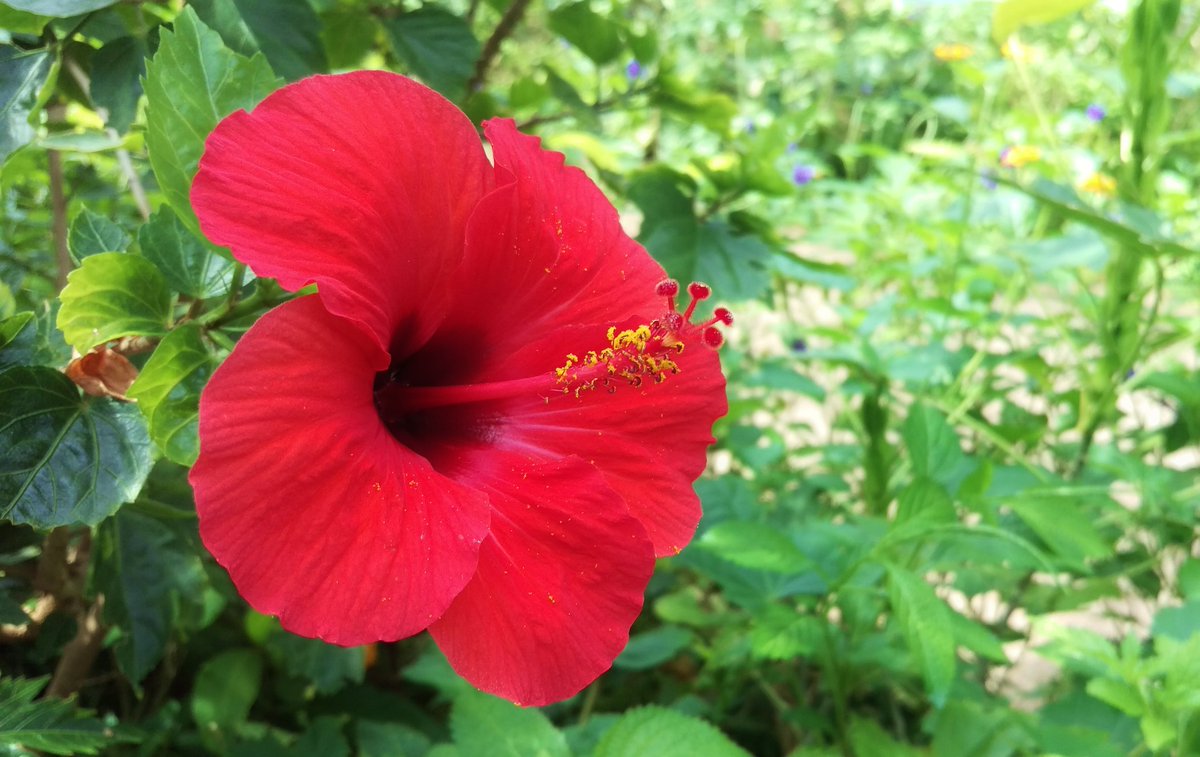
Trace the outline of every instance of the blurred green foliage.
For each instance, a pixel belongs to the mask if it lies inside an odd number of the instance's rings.
[[[620,755],[1119,755],[1200,753],[1199,318],[1200,11],[1172,0],[965,3],[897,0],[542,0],[206,0],[189,3],[98,0],[0,2],[0,705],[0,750],[7,754]],[[286,80],[367,66],[409,73],[457,101],[473,120],[510,116],[599,181],[643,244],[679,280],[705,279],[740,316],[724,352],[731,411],[719,424],[709,473],[696,484],[706,512],[693,547],[660,565],[629,646],[610,672],[576,699],[541,710],[520,710],[469,689],[424,639],[346,650],[292,636],[247,608],[199,543],[185,470],[196,455],[197,396],[211,372],[252,320],[285,296],[270,281],[253,279],[200,236],[186,195],[207,133],[224,114],[253,104]],[[61,373],[72,354],[113,341],[141,372],[127,403],[83,396]]]

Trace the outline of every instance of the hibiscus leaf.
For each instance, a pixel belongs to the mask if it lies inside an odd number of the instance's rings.
[[[887,565],[891,602],[902,634],[907,641],[910,652],[925,682],[930,700],[938,707],[944,705],[955,676],[956,660],[956,646],[948,613],[952,612],[921,577],[910,571],[894,565]]]
[[[105,595],[104,617],[107,623],[119,627],[122,633],[113,648],[119,668],[135,686],[147,675],[162,658],[166,645],[179,618],[183,598],[200,596],[206,579],[201,561],[170,527],[158,520],[125,508],[102,523],[97,533],[94,549],[94,581],[97,589]]]
[[[450,99],[455,99],[464,94],[466,85],[473,73],[475,61],[480,53],[479,44],[464,19],[432,5],[424,5],[419,9],[401,14],[384,22],[395,52],[415,75]]]
[[[140,256],[114,252],[87,256],[80,267],[68,274],[68,283],[60,295],[62,304],[56,322],[69,344],[83,354],[98,344],[125,336],[158,336],[165,334],[171,313],[171,294],[162,275],[154,264]]]
[[[734,743],[717,728],[703,720],[661,707],[647,706],[627,711],[602,738],[594,753],[594,757],[619,757],[627,755],[680,754],[704,755],[708,757],[747,757],[748,753]]]
[[[130,238],[117,224],[84,207],[71,223],[68,236],[68,246],[72,257],[77,263],[86,257],[104,252],[122,252],[128,247]]]
[[[194,463],[199,451],[198,428],[199,396],[213,369],[213,361],[204,344],[198,327],[184,326],[173,331],[162,340],[128,391],[128,396],[135,400],[148,421],[151,438],[168,459],[186,466]]]
[[[317,15],[308,2],[293,0],[193,0],[189,4],[206,24],[220,35],[227,45],[236,52],[248,57],[260,51],[264,54],[274,71],[290,81],[312,74],[326,71],[328,67],[320,36],[321,25]]]
[[[6,4],[16,9],[46,16],[65,18],[80,15],[111,6],[116,4],[119,0],[4,0]]]
[[[48,680],[47,676],[35,679],[7,678],[0,679],[0,746],[13,747],[5,753],[16,754],[28,754],[24,748],[59,755],[95,754],[100,749],[113,741],[110,729],[102,722],[92,717],[90,712],[80,709],[72,702],[54,698],[34,700]]]
[[[234,266],[230,260],[216,253],[216,248],[185,227],[171,207],[163,206],[139,229],[138,240],[142,255],[159,267],[171,289],[195,298],[202,299],[227,294]]]
[[[459,695],[455,700],[450,719],[450,727],[456,745],[464,755],[486,754],[496,757],[524,757],[529,754],[544,757],[565,756],[569,754],[565,736],[537,709],[523,709],[501,699],[472,690]]]
[[[263,659],[254,649],[231,649],[210,658],[200,667],[193,685],[191,701],[191,713],[206,746],[214,753],[225,753],[229,751],[229,744],[240,727],[246,723],[251,707],[257,699],[261,688],[263,672]]]
[[[766,266],[771,254],[770,248],[755,235],[737,234],[724,221],[711,221],[701,224],[690,218],[675,216],[656,224],[643,241],[647,248],[673,278],[683,281],[702,281],[712,286],[717,297],[726,300],[753,299],[764,293],[769,283]]]
[[[147,97],[147,145],[154,174],[169,203],[189,228],[199,230],[189,199],[189,191],[206,138],[221,118],[238,109],[250,109],[281,84],[262,53],[249,58],[236,54],[224,45],[219,35],[201,22],[189,6],[175,18],[173,31],[164,31],[157,51],[149,63],[144,84]]]
[[[91,99],[98,109],[106,111],[106,125],[123,134],[128,131],[136,116],[138,101],[142,93],[141,77],[145,74],[146,43],[142,39],[131,36],[122,36],[107,42],[94,54],[91,63]]]
[[[50,72],[53,56],[45,51],[22,52],[12,47],[2,47],[0,51],[0,164],[16,150],[33,139],[35,131],[29,122],[30,115],[36,107],[38,95]]]
[[[601,65],[614,61],[621,53],[624,48],[621,38],[621,27],[609,17],[598,14],[591,9],[587,0],[575,3],[558,8],[550,13],[550,26],[553,31],[561,36],[582,52],[596,64]]]
[[[151,468],[151,445],[142,419],[134,406],[105,399],[86,399],[66,376],[54,369],[39,367],[14,367],[0,373],[0,448],[6,452],[0,459],[0,518],[45,529],[72,524],[95,524],[137,495]]]

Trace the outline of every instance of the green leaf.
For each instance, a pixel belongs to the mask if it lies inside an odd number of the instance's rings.
[[[114,741],[109,728],[102,722],[90,716],[90,712],[79,708],[72,702],[59,699],[34,699],[48,681],[48,676],[37,679],[0,678],[0,744],[60,755],[96,754]],[[12,754],[26,754],[15,749]]]
[[[35,362],[37,335],[37,324],[33,312],[22,312],[0,321],[0,370],[16,365],[29,365]]]
[[[21,604],[13,599],[4,589],[0,584],[0,624],[4,624],[21,625],[29,622],[30,618],[23,609]]]
[[[317,694],[331,694],[341,689],[348,683],[362,683],[365,671],[363,647],[346,648],[329,644],[318,639],[307,639],[281,630],[270,636],[267,645],[268,650],[284,669],[291,674],[312,682]]]
[[[199,451],[198,428],[199,397],[214,368],[213,361],[203,341],[199,327],[186,326],[173,330],[161,341],[128,391],[128,396],[135,400],[148,421],[151,438],[167,458],[182,465],[189,466],[194,463]]]
[[[22,52],[10,46],[0,47],[0,164],[12,153],[32,140],[36,131],[29,121],[30,116],[36,107],[39,93],[49,75],[54,57],[51,53],[43,50]]]
[[[677,218],[658,224],[644,241],[646,246],[672,277],[682,281],[702,281],[712,286],[717,297],[726,300],[753,299],[764,293],[770,281],[766,268],[771,254],[769,247],[758,237],[750,234],[736,234],[724,221],[711,221],[698,225],[691,219]]]
[[[523,709],[506,701],[475,691],[469,691],[456,697],[450,717],[450,728],[456,745],[463,754],[496,757],[565,757],[569,754],[565,738],[539,710]]]
[[[1092,515],[1084,512],[1081,501],[1066,497],[1038,496],[1028,493],[1004,501],[1037,536],[1059,556],[1076,568],[1083,568],[1085,560],[1105,558],[1113,553],[1113,545],[1097,532]]]
[[[44,28],[50,19],[46,17],[11,8],[4,4],[0,3],[0,28],[12,34],[26,34],[40,37]]]
[[[186,227],[170,207],[163,206],[151,216],[150,220],[139,229],[138,242],[142,255],[156,265],[163,274],[171,289],[194,298],[203,299],[227,294],[231,282],[234,265],[231,261],[217,253],[215,248]]]
[[[720,136],[729,136],[731,122],[738,112],[738,105],[727,96],[679,79],[672,75],[663,74],[657,79],[661,87],[653,92],[652,99],[653,103],[686,124],[697,124]]]
[[[611,727],[601,740],[593,757],[626,757],[630,755],[703,755],[707,757],[747,757],[748,753],[732,742],[719,730],[706,721],[656,706],[649,706],[629,710]]]
[[[146,44],[141,38],[130,36],[122,36],[107,42],[92,56],[90,96],[95,106],[104,112],[106,125],[122,134],[128,131],[136,116],[138,102],[142,92],[141,79],[145,73]]]
[[[592,11],[587,0],[560,7],[550,13],[550,29],[564,38],[598,65],[614,62],[624,49],[621,37],[621,27],[609,17]]]
[[[139,413],[133,406],[106,399],[85,400],[73,383],[58,371],[40,367],[12,367],[0,374],[0,448],[6,451],[0,458],[0,517],[44,529],[73,524],[95,524],[137,495],[151,468],[151,445]]]
[[[674,658],[691,643],[693,636],[689,630],[676,626],[667,625],[631,636],[626,647],[613,663],[614,668],[629,670],[647,670]]]
[[[944,705],[955,677],[956,651],[955,641],[950,629],[949,609],[937,596],[932,587],[919,576],[901,567],[887,564],[891,601],[902,632],[907,641],[910,652],[925,682],[930,699],[938,708]]]
[[[466,85],[474,71],[474,64],[480,53],[480,47],[464,19],[431,4],[427,4],[417,9],[385,20],[384,24],[396,53],[413,73],[430,86],[452,100],[465,94]]]
[[[951,498],[943,486],[924,476],[918,476],[899,494],[895,523],[900,524],[915,520],[919,520],[931,523],[948,523],[956,521],[956,514]]]
[[[321,27],[319,19],[309,3],[302,0],[192,0],[191,4],[202,21],[221,36],[227,46],[237,53],[249,57],[260,51],[265,55],[273,70],[290,81],[328,70],[324,51],[320,38]]]
[[[813,564],[795,545],[787,535],[776,528],[762,523],[729,521],[712,526],[698,541],[698,546],[740,567],[787,574],[804,572],[813,568]]]
[[[958,480],[966,475],[968,462],[961,449],[958,437],[942,412],[922,404],[917,404],[911,407],[900,432],[910,455],[914,474],[933,480],[953,491],[957,489]]]
[[[1140,717],[1146,710],[1145,704],[1139,691],[1133,686],[1126,682],[1108,678],[1093,678],[1086,683],[1086,693],[1097,699],[1132,717]]]
[[[330,68],[337,70],[357,67],[366,55],[373,47],[379,27],[373,16],[351,9],[339,10],[321,14],[322,27],[320,34]]]
[[[128,246],[131,238],[117,224],[84,207],[71,223],[68,236],[69,251],[77,263],[87,257],[104,252],[123,252]]]
[[[425,755],[432,745],[429,737],[412,727],[401,723],[384,722],[362,719],[355,719],[355,732],[358,749],[358,757],[393,757],[397,755]]]
[[[97,589],[105,594],[104,616],[107,623],[121,628],[121,635],[113,648],[120,669],[135,686],[157,665],[179,619],[179,608],[185,599],[198,597],[203,590],[206,580],[202,562],[171,528],[159,521],[126,508],[102,523],[97,533],[94,549],[94,580]]]
[[[77,16],[114,5],[119,0],[5,0],[5,4],[17,9],[41,15],[62,18]]]
[[[202,732],[232,731],[246,722],[251,707],[258,697],[262,679],[263,665],[261,657],[251,649],[235,649],[223,652],[209,659],[200,667],[194,682],[191,699],[191,710],[194,720]]]
[[[896,740],[874,721],[855,716],[850,722],[847,733],[853,754],[865,757],[921,757],[926,752]]]
[[[993,37],[997,44],[1003,44],[1011,34],[1018,30],[1021,26],[1046,24],[1092,4],[1096,0],[1002,0],[993,11]]]
[[[113,252],[93,255],[84,259],[81,267],[68,274],[68,283],[59,296],[62,303],[56,323],[69,344],[84,354],[94,346],[122,337],[134,335],[152,337],[166,334],[171,311],[171,295],[161,274],[153,263],[139,256]]]
[[[169,203],[188,227],[198,232],[198,225],[189,201],[189,191],[206,138],[221,118],[239,109],[250,109],[281,84],[261,53],[249,58],[238,55],[224,46],[219,35],[200,22],[192,8],[187,7],[175,19],[173,31],[162,32],[158,49],[148,66],[144,84],[147,97],[146,141],[154,174]]]
[[[754,658],[783,661],[810,654],[822,644],[825,621],[810,615],[799,614],[794,609],[771,604],[754,618],[750,634],[751,652]]]

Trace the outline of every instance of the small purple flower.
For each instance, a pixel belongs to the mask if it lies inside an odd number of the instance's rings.
[[[744,130],[746,134],[753,135],[756,131],[756,125],[752,119],[746,119],[744,126]]]
[[[815,180],[816,172],[814,167],[802,164],[795,167],[792,174],[792,182],[798,186],[804,186]]]
[[[793,153],[797,151],[798,147],[797,143],[793,142],[789,142],[786,149],[787,153]]]
[[[871,83],[864,83],[860,85],[860,93],[865,96],[870,96],[875,90],[875,86]]]
[[[808,348],[806,341],[802,338],[795,338],[791,344],[791,349],[797,353],[805,353]]]
[[[1103,105],[1097,103],[1093,103],[1088,105],[1085,112],[1088,119],[1094,123],[1098,123],[1104,120],[1107,114],[1106,110]]]
[[[990,191],[997,188],[997,183],[995,179],[995,173],[987,168],[979,172],[979,179],[980,183],[985,189]]]
[[[1129,368],[1125,375],[1125,380],[1128,381],[1134,378],[1136,374],[1135,368]]]
[[[641,77],[642,73],[642,67],[638,60],[632,59],[628,64],[626,68],[626,73],[627,79],[631,82],[635,81]]]

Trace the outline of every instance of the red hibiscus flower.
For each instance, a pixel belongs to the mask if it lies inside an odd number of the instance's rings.
[[[542,705],[572,696],[606,670],[625,645],[657,556],[676,554],[690,540],[701,513],[691,484],[703,470],[713,422],[726,410],[715,323],[733,321],[723,308],[705,322],[675,310],[678,285],[621,229],[615,210],[585,175],[504,120],[486,124],[490,163],[470,122],[440,95],[393,73],[365,72],[303,80],[224,120],[209,138],[191,196],[205,234],[259,274],[292,291],[316,282],[318,292],[275,308],[249,330],[203,392],[200,411],[201,452],[191,474],[203,540],[253,607],[277,616],[289,631],[343,645],[400,639],[428,629],[456,671],[479,688],[524,705]],[[707,287],[692,285],[693,300],[707,297]]]

